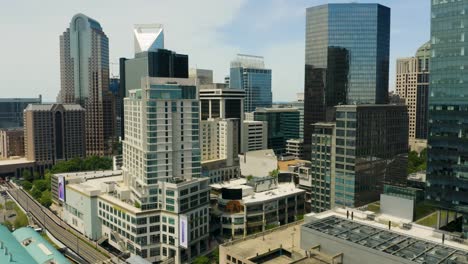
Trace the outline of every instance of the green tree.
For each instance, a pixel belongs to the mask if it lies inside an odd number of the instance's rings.
[[[279,174],[279,170],[277,169],[273,170],[269,173],[269,176],[271,176],[275,178],[277,178]]]
[[[43,192],[39,200],[40,203],[44,206],[48,208],[49,208],[52,203],[51,192],[48,190]]]
[[[45,180],[35,180],[33,183],[33,189],[37,189],[42,192],[43,192],[50,189],[50,184]]]
[[[32,186],[33,186],[32,183],[26,180],[23,180],[21,183],[22,187],[26,190],[28,191],[31,190]]]
[[[22,175],[23,179],[27,181],[31,182],[35,179],[34,178],[30,171],[25,169],[24,171],[23,169]]]
[[[16,229],[27,226],[29,223],[27,216],[18,208],[16,211],[17,211],[17,214],[14,223],[15,229]]]
[[[204,256],[200,256],[196,257],[193,261],[193,264],[210,264],[210,259],[208,257]]]
[[[39,200],[42,195],[42,191],[37,188],[35,188],[33,187],[30,193],[31,193],[32,196],[37,200]]]
[[[212,263],[219,263],[219,247],[215,249],[211,254],[211,259]]]

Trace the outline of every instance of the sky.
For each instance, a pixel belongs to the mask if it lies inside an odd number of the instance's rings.
[[[60,64],[59,37],[69,26],[71,18],[77,13],[82,13],[99,21],[109,39],[111,70],[111,75],[118,75],[118,58],[122,57],[133,58],[133,24],[152,23],[160,23],[164,25],[165,35],[165,48],[184,54],[188,54],[190,66],[205,69],[213,69],[215,82],[222,82],[229,73],[229,62],[239,53],[265,56],[265,66],[272,69],[273,101],[294,101],[297,93],[303,92],[304,75],[305,23],[305,8],[326,3],[377,2],[391,8],[390,78],[389,89],[394,91],[395,67],[396,58],[413,56],[419,46],[430,39],[430,0],[335,1],[331,0],[183,0],[78,0],[73,1],[55,0],[16,0],[3,2],[0,6],[0,30],[2,37],[0,44],[0,97],[36,97],[41,93],[44,101],[53,102],[60,88]]]

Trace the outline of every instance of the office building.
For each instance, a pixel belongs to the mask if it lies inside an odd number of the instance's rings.
[[[202,170],[202,176],[210,178],[210,183],[222,181],[227,181],[234,178],[238,178],[240,174],[238,154],[240,149],[239,138],[240,128],[239,123],[239,119],[233,118],[226,119],[216,119],[200,120],[200,142],[202,158],[201,164]]]
[[[241,153],[244,153],[250,151],[260,150],[267,149],[268,145],[267,143],[268,135],[268,126],[267,122],[263,121],[257,121],[245,120],[242,126],[241,149]]]
[[[182,263],[188,263],[199,254],[205,253],[208,249],[209,211],[209,187],[207,178],[179,179],[158,182],[157,210],[145,210],[133,201],[133,191],[125,182],[122,176],[111,172],[97,172],[97,176],[91,172],[87,172],[87,176],[78,178],[72,177],[62,174],[57,177],[70,180],[65,186],[63,201],[63,220],[85,236],[99,243],[106,242],[121,252],[135,254],[151,262]]]
[[[304,171],[309,173],[301,175],[299,183],[301,188],[303,188],[307,191],[306,195],[309,201],[310,199],[310,207],[312,212],[319,212],[327,210],[334,207],[335,201],[335,192],[336,176],[335,172],[336,148],[336,136],[335,123],[318,122],[314,124],[313,127],[311,148],[312,152],[310,165],[309,169]]]
[[[468,34],[468,28],[464,25],[468,15],[464,10],[467,1],[431,1],[431,39],[430,78],[428,151],[427,177],[426,198],[439,204],[441,208],[454,210],[464,214],[463,225],[464,236],[468,237],[468,188],[466,180],[468,176],[468,143],[466,142],[467,132],[465,125],[468,121],[468,90],[466,86],[467,75],[465,68],[468,61],[464,52],[468,49],[468,44],[463,37]]]
[[[277,180],[268,176],[263,177],[254,177],[250,180],[242,179],[233,180],[229,182],[220,183],[211,185],[212,190],[218,192],[217,203],[212,210],[212,221],[220,223],[221,228],[220,233],[227,238],[232,238],[244,236],[296,221],[298,216],[304,215],[304,190],[295,187],[294,183],[282,183],[278,184]]]
[[[0,129],[0,159],[5,159],[16,156],[20,157],[24,157],[24,132],[23,128],[16,128],[14,129]]]
[[[212,70],[204,69],[190,68],[189,71],[189,78],[193,78],[198,82],[195,84],[200,85],[208,85],[213,84],[213,72]]]
[[[215,83],[205,84],[197,86],[200,88],[199,92],[200,98],[201,116],[201,120],[214,119],[218,118],[222,119],[231,118],[238,118],[241,124],[244,119],[244,115],[243,111],[246,92],[242,89],[236,89],[228,88],[225,84]]]
[[[40,94],[37,98],[0,98],[0,129],[7,128],[19,128],[23,127],[23,120],[24,122],[23,113],[24,109],[30,104],[42,104],[42,98]]]
[[[120,78],[116,77],[112,77],[111,79],[110,77],[110,85],[109,89],[112,95],[112,105],[114,120],[113,124],[114,126],[114,134],[117,140],[118,139],[123,137],[123,126],[122,122],[123,116],[123,98],[120,92]]]
[[[466,263],[468,259],[468,248],[463,240],[435,229],[413,223],[395,223],[393,217],[392,219],[366,212],[350,209],[337,208],[332,210],[317,214],[312,213],[304,217],[304,223],[300,229],[300,248],[306,251],[311,255],[332,256],[336,258],[333,263],[377,263],[388,264],[445,263]]]
[[[285,154],[288,155],[292,156],[296,159],[303,159],[304,156],[303,141],[302,139],[289,139],[287,140],[286,141],[286,147]]]
[[[60,37],[60,58],[61,88],[58,97],[59,103],[72,104],[80,104],[85,110],[85,131],[86,153],[88,156],[93,155],[102,156],[112,154],[112,150],[114,138],[114,123],[115,119],[112,104],[112,95],[109,89],[109,42],[99,22],[82,14],[78,14],[73,17],[69,27]]]
[[[383,191],[384,184],[406,185],[408,142],[407,138],[408,124],[406,105],[343,105],[336,107],[336,122],[320,122],[314,124],[311,139],[312,156],[310,166],[299,176],[299,186],[307,191],[307,199],[313,212],[321,212],[339,206],[358,207],[379,200],[380,195]]]
[[[85,110],[79,104],[31,104],[24,110],[24,137],[25,155],[28,160],[35,161],[37,166],[43,166],[48,167],[53,165],[58,161],[71,159],[77,157],[85,157],[86,153],[85,136],[83,132],[85,129]]]
[[[71,262],[65,257],[50,243],[42,236],[30,227],[24,227],[16,229],[14,232],[10,232],[4,225],[0,225],[0,248],[1,252],[0,257],[0,263],[6,263],[4,264],[15,263],[42,264],[43,263],[70,264]]]
[[[429,69],[430,47],[430,42],[426,43],[418,49],[414,57],[397,59],[396,80],[396,91],[400,98],[404,100],[408,108],[409,124],[409,144],[413,150],[415,149],[416,141],[427,139],[427,127],[428,123],[427,119],[428,103]]]
[[[139,89],[141,86],[141,79],[145,77],[155,77],[178,78],[188,78],[188,55],[178,54],[172,51],[164,49],[158,49],[153,51],[151,50],[145,51],[135,54],[135,58],[131,59],[120,58],[121,75],[121,90],[124,91],[126,96],[128,96],[131,90]]]
[[[380,195],[383,191],[383,184],[405,184],[407,172],[408,128],[408,119],[406,106],[402,105],[348,105],[336,107],[336,150],[335,172],[336,176],[335,183],[335,204],[344,206],[357,207],[378,200]]]
[[[241,89],[245,90],[244,112],[252,112],[258,107],[272,107],[272,100],[271,69],[266,69],[264,63],[263,57],[248,55],[238,54],[236,58],[231,63],[229,83],[229,88]]]
[[[286,154],[286,141],[289,139],[298,139],[300,127],[299,122],[300,118],[300,114],[298,110],[294,108],[257,108],[257,110],[253,113],[255,121],[263,121],[267,122],[268,130],[268,148],[273,149],[277,155]]]
[[[329,4],[307,8],[306,15],[305,74],[304,97],[304,140],[306,157],[310,159],[310,149],[312,129],[312,123],[334,120],[334,106],[348,104],[386,104],[388,99],[389,44],[390,36],[390,8],[377,4],[366,4],[350,3],[348,4]]]

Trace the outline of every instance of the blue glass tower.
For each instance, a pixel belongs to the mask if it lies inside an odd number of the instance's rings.
[[[245,90],[244,112],[253,112],[258,107],[272,107],[271,76],[271,69],[265,69],[263,59],[263,57],[238,54],[236,59],[231,62],[230,77],[230,88],[242,89]]]
[[[390,37],[390,8],[377,4],[363,4],[351,3],[349,4],[329,4],[308,8],[306,14],[305,82],[304,91],[304,143],[306,157],[310,157],[310,148],[313,123],[325,121],[330,121],[334,119],[334,106],[342,104],[385,104],[388,100],[389,43]]]
[[[468,234],[468,222],[467,218],[468,212],[468,85],[468,43],[465,39],[468,34],[468,0],[458,1],[448,1],[432,0],[431,5],[431,53],[430,64],[431,68],[429,92],[429,118],[427,188],[426,198],[436,202],[443,208],[457,211],[464,214],[463,227],[465,238]]]

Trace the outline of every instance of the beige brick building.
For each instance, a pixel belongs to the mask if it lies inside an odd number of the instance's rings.
[[[424,43],[417,51],[414,57],[404,58],[397,59],[396,72],[396,93],[403,99],[408,107],[409,123],[409,144],[412,149],[415,149],[416,142],[427,139],[427,122],[428,100],[429,76],[429,67],[430,47],[430,43]]]
[[[16,128],[12,129],[0,129],[0,159],[4,159],[15,156],[24,156],[24,132],[22,128]]]
[[[80,105],[74,104],[31,104],[24,110],[24,141],[26,158],[36,162],[37,166],[47,166],[52,165],[61,160],[66,160],[77,157],[84,157],[86,153],[85,140],[85,119],[84,121],[85,110]]]

